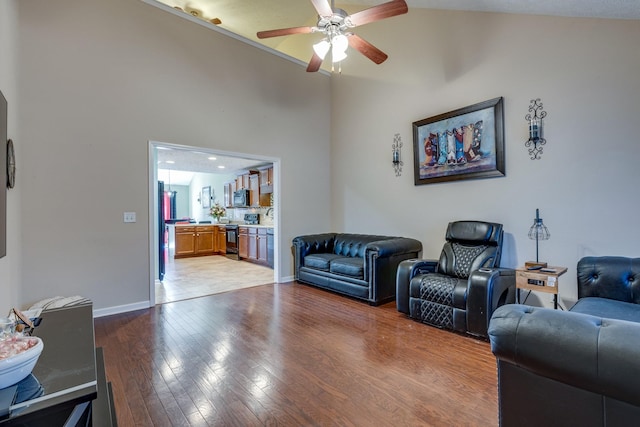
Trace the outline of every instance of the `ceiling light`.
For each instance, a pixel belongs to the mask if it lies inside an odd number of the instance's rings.
[[[218,168],[221,169],[225,169],[225,166],[223,165],[219,165]]]
[[[346,52],[346,50],[348,46],[348,41],[347,37],[343,34],[338,34],[332,38],[332,42],[333,50],[335,53],[336,49],[341,52]]]
[[[332,62],[339,62],[345,59],[346,59],[347,55],[346,52],[335,48],[335,45],[332,49]]]
[[[166,163],[169,164],[175,164],[175,161],[171,160],[167,160]]]
[[[313,45],[313,48],[316,54],[322,59],[324,59],[331,45],[327,40],[328,39],[324,39],[321,41]]]
[[[216,160],[217,160],[217,158],[212,156],[213,157],[208,157],[208,159],[213,161]]]

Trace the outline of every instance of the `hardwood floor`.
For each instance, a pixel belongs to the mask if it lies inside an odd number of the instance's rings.
[[[95,319],[96,345],[104,348],[107,379],[112,382],[119,426],[497,426],[497,384],[496,363],[488,343],[418,323],[397,312],[394,303],[376,307],[302,284],[288,283],[265,285],[157,306],[150,309]]]

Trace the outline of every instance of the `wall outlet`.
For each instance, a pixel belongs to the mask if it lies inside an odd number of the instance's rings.
[[[136,221],[136,212],[124,212],[124,222],[127,223],[135,223]]]

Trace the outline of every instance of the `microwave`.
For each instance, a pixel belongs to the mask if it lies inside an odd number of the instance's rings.
[[[233,193],[233,206],[238,207],[249,206],[250,199],[249,196],[249,190],[245,189],[241,190],[238,190]]]

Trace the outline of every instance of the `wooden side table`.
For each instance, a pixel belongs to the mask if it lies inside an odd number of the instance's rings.
[[[531,291],[538,291],[553,294],[554,309],[557,309],[558,303],[558,287],[559,277],[567,271],[567,267],[559,267],[547,267],[537,270],[528,270],[524,267],[516,268],[516,297],[518,303],[520,303],[520,289],[525,289]]]

